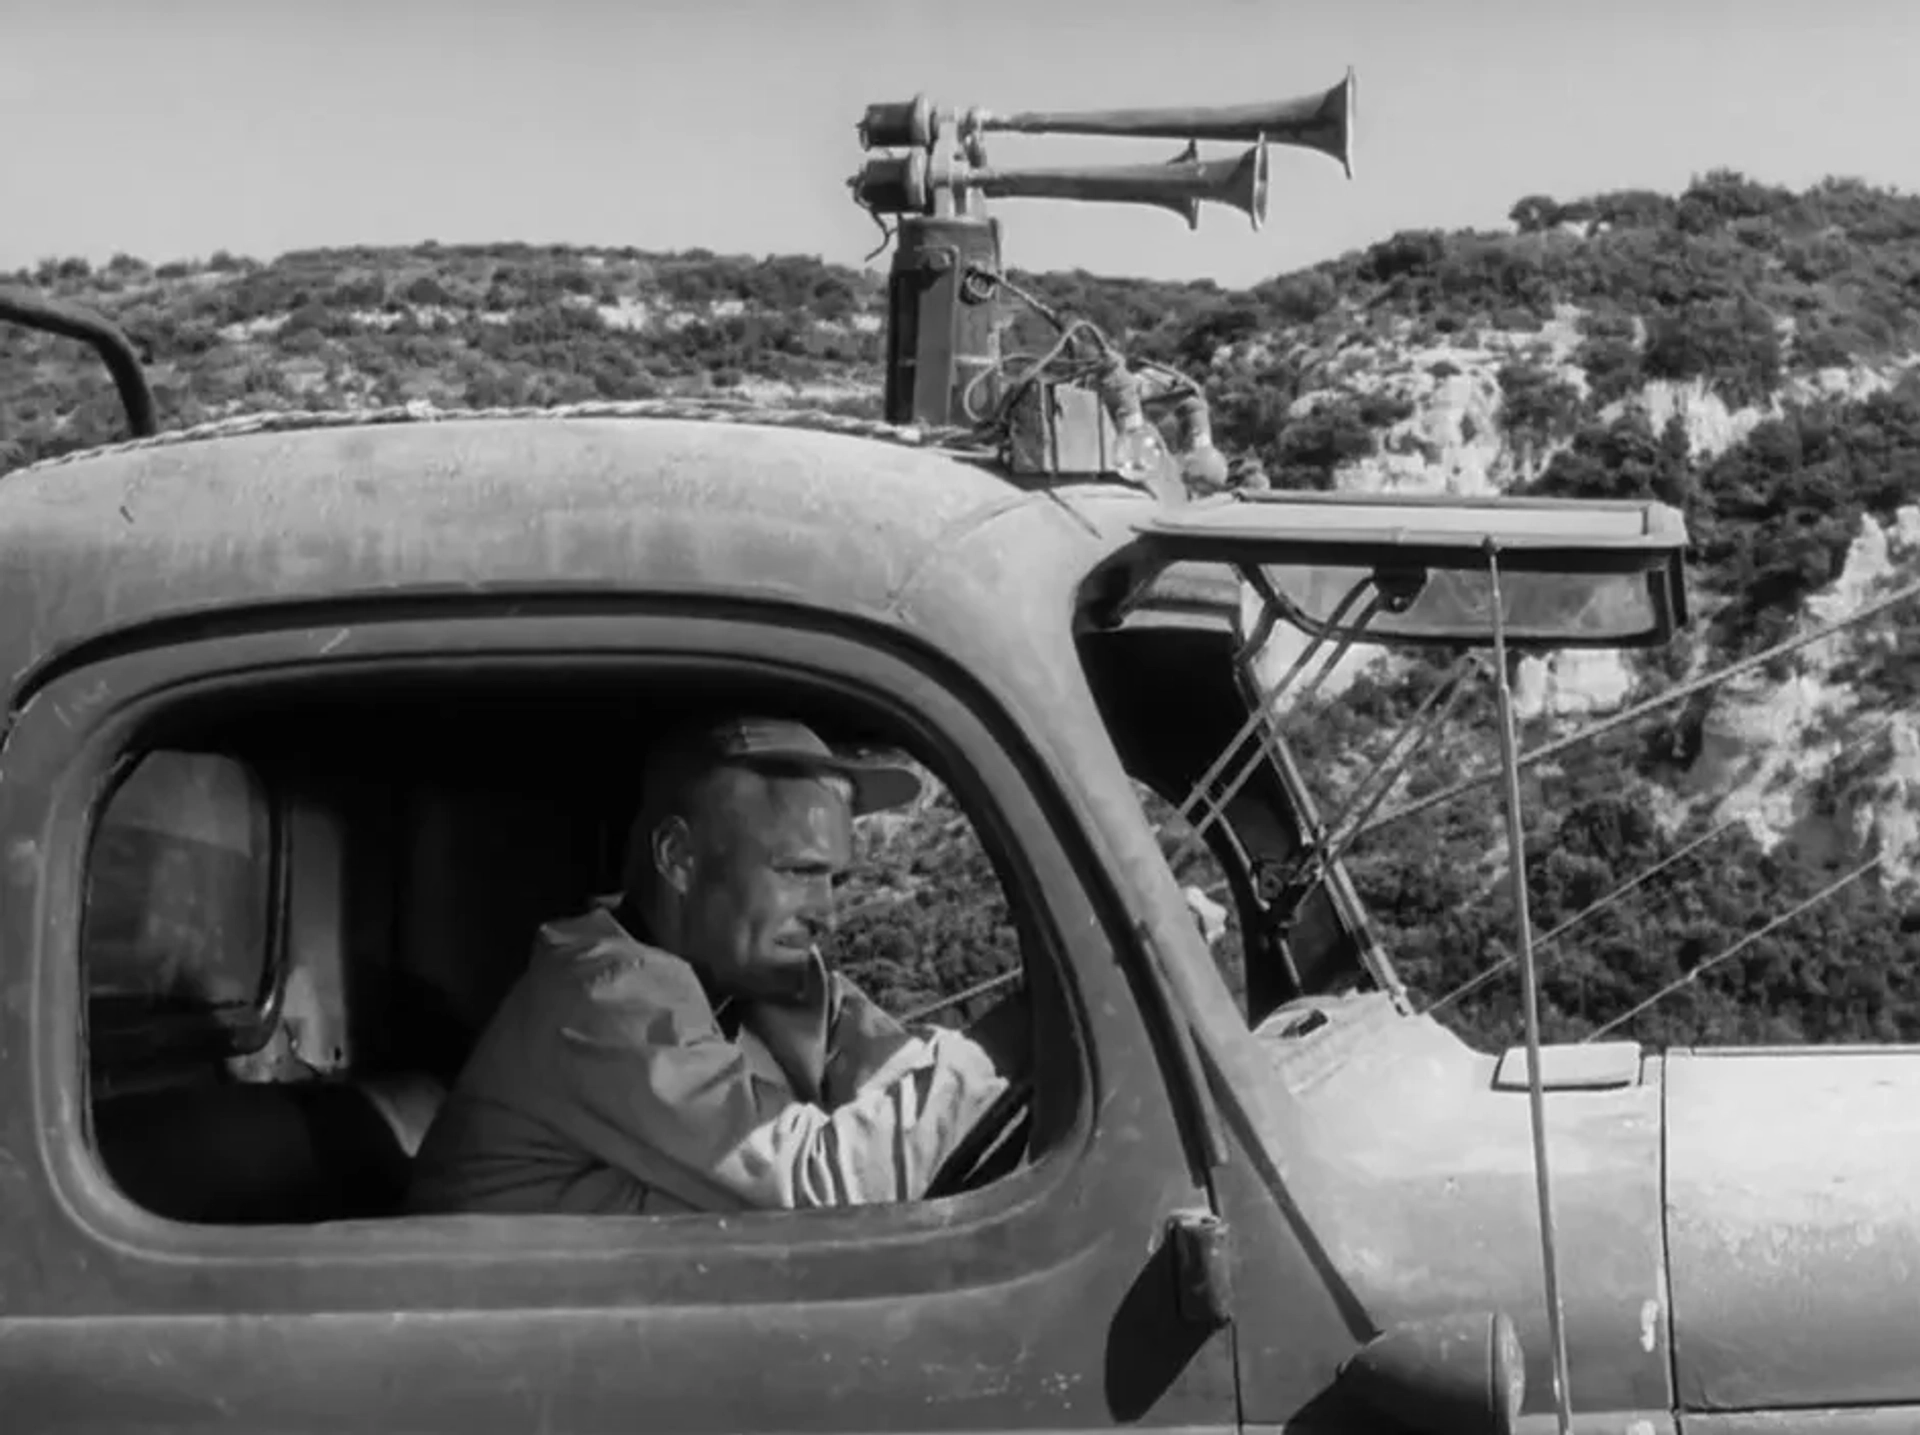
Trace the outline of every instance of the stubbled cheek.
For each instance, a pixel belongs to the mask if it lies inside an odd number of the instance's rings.
[[[844,862],[851,849],[851,823],[843,808],[828,803],[810,803],[804,812],[804,827],[811,844],[837,856]]]

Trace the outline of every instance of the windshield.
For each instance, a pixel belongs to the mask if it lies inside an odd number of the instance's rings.
[[[1305,789],[1317,831],[1269,888],[1270,906],[1237,913],[1233,931],[1285,925],[1330,885],[1346,890],[1365,941],[1377,945],[1373,978],[1483,1051],[1499,1052],[1523,1040],[1522,933],[1531,941],[1542,1041],[1634,1038],[1652,1045],[1912,1040],[1920,1021],[1920,986],[1901,976],[1919,951],[1920,731],[1911,714],[1882,704],[1838,702],[1816,684],[1786,691],[1758,679],[1796,661],[1815,674],[1889,657],[1889,624],[1914,615],[1905,590],[1868,595],[1832,632],[1809,625],[1789,646],[1716,673],[1698,670],[1685,632],[1657,633],[1664,594],[1642,574],[1440,572],[1410,595],[1381,564],[1189,563],[1168,590],[1229,584],[1242,659],[1248,739],[1210,774],[1210,793],[1161,818],[1163,834],[1184,818],[1204,826],[1234,784],[1277,762]],[[1198,842],[1167,846],[1190,860]],[[1503,696],[1513,741],[1502,743]]]
[[[1363,631],[1374,640],[1451,644],[1464,632],[1490,630],[1492,623],[1492,586],[1486,573],[1442,570],[1429,574],[1407,573],[1401,590],[1384,583],[1386,597],[1363,628],[1344,617],[1346,598],[1369,581],[1372,571],[1359,565],[1264,565],[1259,573],[1283,604],[1289,620],[1305,634],[1340,636]],[[1503,614],[1510,641],[1519,646],[1557,649],[1601,644],[1613,647],[1659,628],[1658,596],[1640,574],[1514,573],[1500,586]]]

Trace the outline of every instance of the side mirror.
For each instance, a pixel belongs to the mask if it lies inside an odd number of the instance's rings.
[[[1406,1429],[1425,1435],[1512,1435],[1525,1398],[1525,1359],[1513,1324],[1504,1312],[1446,1315],[1393,1326],[1379,1334],[1344,1364],[1334,1388]]]

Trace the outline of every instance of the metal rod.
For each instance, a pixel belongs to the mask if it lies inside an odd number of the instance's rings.
[[[1266,583],[1264,571],[1256,566],[1243,565],[1236,570],[1243,583],[1260,593],[1262,600],[1260,611],[1251,630],[1243,634],[1233,659],[1237,671],[1244,670],[1270,639],[1272,632],[1278,623],[1280,611],[1279,604],[1268,600],[1266,591],[1271,585]],[[1311,643],[1307,651],[1313,650]]]
[[[1277,715],[1269,712],[1264,700],[1223,754],[1235,751],[1256,726],[1267,726],[1269,736],[1261,740],[1223,792],[1211,802],[1211,811],[1193,825],[1168,862],[1173,867],[1202,842],[1206,825],[1224,817],[1229,803],[1235,798],[1268,753],[1271,740],[1279,732]],[[1361,635],[1381,602],[1380,594],[1376,593],[1370,599],[1354,631],[1342,637],[1327,660],[1302,692],[1300,702],[1311,698]],[[1183,819],[1187,817],[1187,809],[1202,790],[1202,784],[1198,784],[1180,810]],[[1223,765],[1218,759],[1209,773],[1214,772]],[[1324,834],[1317,832],[1309,835],[1316,841]]]
[[[156,404],[138,354],[127,334],[103,315],[76,304],[8,286],[0,291],[0,319],[85,342],[93,347],[109,371],[117,388],[130,432],[136,437],[151,437],[158,432]]]
[[[1335,835],[1329,839],[1328,864],[1337,860],[1357,840],[1369,818],[1389,793],[1404,770],[1447,721],[1465,690],[1465,679],[1478,662],[1470,652],[1452,666],[1444,680],[1429,693],[1408,723],[1389,745],[1372,778],[1373,791],[1363,798],[1358,794],[1349,800],[1348,811],[1339,815],[1331,826]]]
[[[1206,791],[1230,766],[1232,757],[1257,731],[1295,678],[1314,658],[1327,640],[1315,635],[1271,689],[1250,706],[1249,714],[1233,738],[1224,746],[1177,809],[1178,815],[1199,831],[1223,813],[1233,793],[1211,804],[1214,809],[1202,818],[1193,808]],[[1360,580],[1351,588],[1336,610],[1341,615],[1371,583],[1371,577]],[[1375,604],[1370,602],[1358,625],[1361,630],[1371,621]],[[1337,650],[1328,665],[1328,671],[1345,652],[1349,643]],[[1272,625],[1263,619],[1272,608],[1264,603],[1262,627],[1270,629]],[[1252,654],[1246,654],[1241,661],[1250,661]],[[1261,754],[1256,751],[1253,761]]]
[[[1547,1311],[1552,1351],[1552,1369],[1560,1435],[1571,1435],[1572,1408],[1546,1136],[1537,975],[1528,909],[1527,878],[1516,731],[1508,672],[1506,634],[1496,545],[1490,539],[1486,548],[1492,600],[1496,691],[1506,795],[1510,871],[1518,930],[1525,1014],[1528,1086]]]
[[[924,1020],[933,1014],[998,989],[1019,980],[1024,970],[1016,967],[955,993],[942,997],[902,1014],[898,1019],[904,1025]]]
[[[1783,642],[1722,669],[1688,681],[1567,736],[1534,749],[1519,758],[1518,767],[1523,770],[1581,744],[1761,666],[1781,656],[1813,644],[1920,595],[1920,581],[1901,588],[1883,600],[1809,633]],[[1366,835],[1500,780],[1501,771],[1498,767],[1401,806],[1372,821],[1360,835]]]
[[[1331,823],[1320,823],[1307,836],[1308,848],[1290,869],[1285,883],[1290,886],[1305,879],[1310,892],[1355,844],[1369,816],[1391,792],[1401,773],[1445,722],[1465,690],[1465,676],[1478,660],[1470,652],[1455,663],[1443,681],[1426,696],[1406,725],[1396,735],[1372,774]]]

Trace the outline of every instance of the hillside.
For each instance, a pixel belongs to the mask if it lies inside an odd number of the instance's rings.
[[[1920,199],[1835,180],[1799,194],[1717,172],[1676,196],[1631,191],[1566,202],[1528,196],[1501,233],[1410,232],[1244,291],[1065,274],[1015,276],[1049,303],[1090,317],[1134,351],[1206,376],[1220,445],[1288,487],[1659,495],[1688,514],[1697,620],[1685,643],[1658,658],[1572,657],[1525,665],[1517,678],[1530,746],[1869,601],[1920,570]],[[1910,886],[1920,851],[1920,624],[1910,606],[1544,765],[1528,778],[1534,926],[1548,930],[1635,873],[1715,833],[1641,889],[1552,946],[1545,991],[1552,1031],[1580,1033],[1617,1016],[1868,859],[1879,868],[1719,964],[1622,1031],[1664,1041],[1920,1039],[1920,915]],[[104,308],[148,350],[163,423],[172,427],[254,409],[403,404],[498,406],[715,392],[877,414],[880,278],[813,261],[530,247],[425,245],[177,263],[49,261],[17,278]],[[1510,925],[1498,812],[1486,792],[1385,830],[1355,854],[1356,874],[1390,950],[1418,992],[1433,998],[1505,954]],[[119,433],[112,387],[78,346],[0,331],[0,471]],[[1366,771],[1439,671],[1432,661],[1350,662],[1297,729],[1326,807]],[[1491,758],[1487,701],[1476,693],[1408,776],[1408,791],[1427,791]],[[937,805],[880,844],[896,885],[953,861]],[[1510,1038],[1517,984],[1507,975],[1447,1009],[1475,1037]],[[899,930],[861,942],[873,960],[905,961],[916,944]],[[887,984],[920,992],[923,978],[896,970]]]

